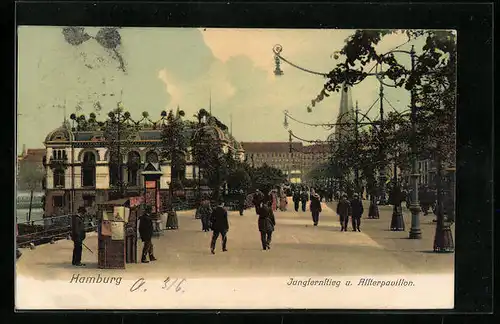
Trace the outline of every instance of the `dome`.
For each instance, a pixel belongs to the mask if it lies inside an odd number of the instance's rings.
[[[64,125],[50,132],[46,137],[45,142],[63,142],[74,141],[74,135],[66,125]]]

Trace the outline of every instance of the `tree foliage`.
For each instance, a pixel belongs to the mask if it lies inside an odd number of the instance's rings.
[[[369,63],[384,64],[384,82],[403,88],[411,92],[417,112],[413,117],[409,111],[388,114],[382,123],[376,126],[378,131],[361,131],[358,143],[351,138],[338,145],[332,157],[331,165],[340,171],[337,175],[358,168],[368,182],[374,182],[373,171],[387,163],[396,163],[400,169],[409,169],[412,157],[412,146],[414,146],[417,157],[421,159],[438,159],[449,164],[455,164],[455,140],[456,42],[455,34],[451,31],[414,31],[410,30],[402,31],[408,36],[408,42],[419,37],[425,37],[425,43],[421,49],[415,49],[415,61],[414,70],[398,61],[398,56],[393,53],[377,53],[376,46],[384,37],[395,31],[358,30],[348,39],[339,54],[345,59],[330,72],[323,89],[316,99],[312,101],[312,107],[331,92],[340,90],[342,84],[354,85],[364,80],[369,75],[365,68]],[[417,130],[412,130],[412,117]],[[312,110],[311,105],[308,110]]]
[[[163,124],[161,131],[161,141],[159,149],[161,158],[171,162],[171,169],[172,183],[183,180],[181,178],[182,171],[185,167],[186,163],[186,155],[189,143],[186,133],[186,129],[184,121],[181,119],[184,114],[180,109],[175,115],[171,109],[166,116],[166,123]]]
[[[45,172],[43,168],[40,163],[32,162],[21,161],[18,166],[19,168],[19,172],[18,185],[19,189],[23,190],[25,189],[30,190],[34,190],[41,189],[43,180],[45,176]]]

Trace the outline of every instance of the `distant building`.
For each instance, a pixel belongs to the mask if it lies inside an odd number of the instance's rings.
[[[305,145],[301,142],[266,142],[242,142],[241,144],[245,152],[245,159],[247,163],[255,167],[259,167],[265,164],[281,170],[287,177],[290,183],[300,183],[304,181],[304,176],[315,167],[323,163],[328,161],[330,150],[329,144],[309,145]]]
[[[28,184],[23,180],[22,173],[27,171],[29,169],[39,169],[42,173],[44,169],[44,159],[46,154],[46,150],[42,148],[34,149],[26,149],[23,144],[23,151],[17,158],[16,173],[17,185],[17,189],[21,191],[25,191],[31,189]],[[42,190],[44,186],[44,180],[36,184],[33,189],[37,191]]]
[[[83,206],[90,207],[108,200],[111,192],[116,191],[119,178],[118,167],[114,164],[110,164],[110,151],[102,130],[84,131],[77,131],[66,122],[62,126],[54,130],[47,135],[44,143],[46,147],[45,151],[46,161],[45,165],[46,175],[46,192],[45,211],[46,215],[70,213],[76,211],[78,207]],[[171,170],[170,161],[161,161],[159,154],[159,146],[161,142],[161,128],[157,126],[160,121],[154,123],[147,120],[142,123],[132,139],[127,140],[128,152],[122,155],[122,169],[123,173],[121,177],[126,184],[128,195],[142,195],[144,186],[141,173],[146,162],[159,162],[160,168],[163,173],[160,182],[160,193],[162,200],[168,195],[168,191],[171,180]],[[209,116],[207,120],[208,132],[221,143],[223,152],[232,152],[237,160],[242,160],[244,155],[242,147],[226,130],[222,130],[214,121],[216,117]],[[198,178],[199,168],[194,164],[189,148],[185,155],[186,166],[181,172],[181,178],[194,180]],[[195,132],[193,124],[186,123],[185,134],[188,139]]]

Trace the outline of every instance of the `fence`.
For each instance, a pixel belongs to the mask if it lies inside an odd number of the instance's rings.
[[[31,244],[38,245],[61,239],[65,239],[69,237],[71,233],[71,223],[72,215],[62,215],[60,216],[47,217],[42,219],[19,223],[17,225],[18,234],[16,240],[18,246],[26,246]],[[85,230],[88,232],[97,230],[96,223],[92,217],[85,217]]]

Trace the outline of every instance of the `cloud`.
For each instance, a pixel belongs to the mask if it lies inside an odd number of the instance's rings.
[[[345,38],[354,32],[349,30],[290,30],[157,28],[121,28],[122,43],[120,51],[126,63],[127,73],[120,71],[116,60],[93,39],[77,47],[66,44],[59,27],[24,27],[19,28],[18,112],[24,114],[18,117],[18,146],[40,147],[47,133],[61,124],[64,111],[52,106],[66,103],[66,115],[72,113],[77,103],[81,101],[85,113],[93,112],[93,103],[99,99],[105,111],[115,108],[117,100],[121,100],[132,115],[139,117],[143,110],[159,118],[161,110],[174,109],[178,104],[190,117],[200,108],[208,108],[211,94],[212,112],[227,124],[233,115],[233,133],[240,141],[288,141],[287,131],[283,127],[283,111],[288,110],[295,118],[309,123],[334,122],[338,113],[340,94],[333,94],[317,105],[313,113],[306,113],[306,107],[321,90],[326,80],[320,76],[310,74],[283,63],[284,76],[274,77],[273,45],[280,43],[283,47],[282,55],[299,65],[315,71],[328,72],[337,63],[330,55],[343,46]],[[353,89],[353,100],[358,101],[361,111],[366,111],[378,97],[379,83],[372,76]],[[310,127],[290,122],[290,127],[304,138],[325,139],[330,132],[320,127]],[[387,98],[403,106],[407,104],[408,94],[403,90],[386,89]],[[390,49],[406,41],[405,35],[390,35],[378,45],[383,49]],[[95,35],[100,28],[85,28],[90,35]],[[373,118],[380,107],[374,107],[369,114]]]

